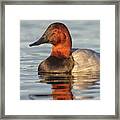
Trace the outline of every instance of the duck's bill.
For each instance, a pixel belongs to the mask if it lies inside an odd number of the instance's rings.
[[[29,45],[30,47],[35,46],[46,43],[48,43],[48,40],[41,37],[39,40]]]

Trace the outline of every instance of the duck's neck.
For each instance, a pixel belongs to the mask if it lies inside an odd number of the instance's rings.
[[[72,45],[70,40],[69,39],[67,40],[66,41],[64,44],[53,45],[52,49],[51,56],[54,56],[60,58],[69,58],[69,57],[71,54],[71,50],[72,48],[71,47]]]

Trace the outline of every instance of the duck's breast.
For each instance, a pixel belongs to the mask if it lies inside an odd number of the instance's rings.
[[[71,56],[68,58],[58,58],[54,56],[51,56],[47,58],[47,59],[40,63],[40,65],[38,67],[38,74],[47,72],[50,73],[67,73],[71,72],[72,69],[74,65],[74,61],[72,56]]]
[[[75,50],[72,54],[73,57],[75,62],[74,65],[73,70],[72,68],[72,72],[93,72],[100,71],[100,54],[92,50],[88,49],[78,49],[80,50]]]

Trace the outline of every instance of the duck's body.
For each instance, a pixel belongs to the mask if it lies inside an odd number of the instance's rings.
[[[72,54],[72,55],[74,59],[74,66],[72,70],[72,72],[75,72],[73,73],[78,72],[86,72],[86,73],[90,72],[94,73],[92,72],[99,72],[100,68],[100,55],[96,52],[92,50],[88,49],[81,49],[74,51]]]
[[[36,42],[30,45],[30,46],[34,46],[39,45],[45,43],[50,43],[53,45],[52,48],[51,55],[45,60],[39,64],[38,69],[38,74],[45,73],[71,73],[69,74],[76,72],[93,72],[97,71],[97,73],[100,69],[99,58],[98,52],[97,54],[95,51],[88,49],[84,49],[74,50],[76,51],[72,52],[72,43],[70,34],[67,28],[64,24],[60,23],[52,23],[47,29],[41,38]]]

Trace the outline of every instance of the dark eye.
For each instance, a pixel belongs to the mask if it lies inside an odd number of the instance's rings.
[[[56,33],[52,33],[51,36],[52,36]]]

